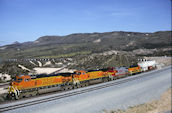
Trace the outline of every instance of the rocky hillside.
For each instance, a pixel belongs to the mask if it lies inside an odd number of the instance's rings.
[[[84,70],[93,69],[97,69],[111,67],[120,67],[125,66],[127,67],[131,65],[136,64],[137,60],[138,62],[138,57],[130,53],[122,51],[105,51],[107,52],[99,53],[95,53],[88,56],[85,56],[81,58],[82,57],[78,57],[74,59],[74,63],[71,64],[67,67],[74,69],[86,69]]]
[[[34,69],[35,67],[44,68],[48,67],[59,68],[65,67],[67,69],[78,70],[82,70],[97,69],[111,67],[118,67],[125,66],[127,67],[131,65],[136,63],[138,58],[130,53],[122,51],[105,51],[107,52],[100,53],[96,53],[89,55],[77,55],[76,57],[68,58],[50,59],[33,59],[25,60],[9,61],[3,62],[0,66],[0,73],[7,73],[7,74],[15,76],[17,74],[26,74],[34,72]]]

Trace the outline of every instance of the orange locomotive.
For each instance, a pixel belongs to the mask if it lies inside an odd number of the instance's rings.
[[[133,65],[129,67],[128,70],[129,74],[132,75],[143,72],[141,71],[141,67],[137,65]]]
[[[63,88],[70,88],[68,87],[64,87],[67,83],[69,87],[70,86],[71,86],[73,81],[72,78],[72,73],[58,73],[60,74],[50,75],[44,75],[46,74],[38,75],[22,75],[16,76],[15,80],[12,82],[10,87],[9,88],[9,93],[8,97],[15,97],[17,99],[24,97],[34,96],[35,95],[44,93],[49,92],[60,90],[66,90]]]
[[[82,87],[92,84],[98,83],[100,82],[104,82],[127,76],[129,74],[133,74],[141,72],[141,68],[138,66],[134,66],[132,67],[123,69],[113,68],[101,69],[85,71],[76,71],[73,73],[63,73],[48,75],[43,74],[41,75],[24,75],[16,76],[15,80],[12,82],[10,87],[9,88],[9,94],[7,98],[12,98],[10,97],[17,99],[24,97],[28,97],[33,96],[39,94],[50,92],[54,91],[65,90]]]
[[[16,99],[33,96],[39,94],[50,92],[54,91],[65,90],[82,87],[91,84],[104,81],[108,81],[108,77],[106,72],[99,70],[94,70],[86,72],[84,71],[76,71],[73,73],[62,73],[51,75],[44,75],[46,74],[38,75],[24,75],[16,76],[15,80],[12,82],[10,87],[9,88],[9,93],[8,98],[14,97]]]
[[[80,87],[85,86],[96,83],[108,81],[109,77],[107,72],[102,70],[90,70],[88,71],[75,71],[74,75],[73,76],[74,80],[73,78],[74,82],[74,87]]]

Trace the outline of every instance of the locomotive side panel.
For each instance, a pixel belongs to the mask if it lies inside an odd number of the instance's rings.
[[[91,71],[93,72],[88,72],[89,76],[89,84],[93,84],[103,82],[104,81],[108,81],[108,76],[107,72],[99,71]],[[107,80],[105,80],[105,79],[106,79]]]
[[[87,72],[88,75],[89,73],[89,79],[95,79],[104,77],[104,73],[101,71],[93,71],[91,72]]]
[[[115,76],[118,78],[120,78],[128,76],[128,69],[124,67],[119,67],[121,68],[116,68],[116,71]]]
[[[140,66],[136,65],[134,66],[130,66],[132,67],[128,68],[128,71],[130,75],[136,74],[141,72],[141,70]]]

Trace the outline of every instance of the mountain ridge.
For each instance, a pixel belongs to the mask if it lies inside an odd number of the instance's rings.
[[[137,34],[151,34],[155,33],[168,32],[172,32],[172,31],[166,30],[168,31],[163,31],[149,32],[139,32],[125,31],[118,31],[104,32],[99,32],[85,33],[74,33],[66,35],[58,36],[60,35],[49,35],[41,36],[34,41],[30,41],[22,42],[16,41],[10,44],[8,44],[1,46],[0,47],[7,46],[15,44],[31,43],[35,43],[33,42],[38,41],[45,37],[49,37],[50,39],[50,37],[59,38],[67,37],[79,35],[87,35],[98,34],[102,34],[117,33],[129,33],[134,34],[132,33]]]
[[[63,36],[43,36],[38,38],[37,40],[28,42],[13,44],[2,46],[0,48],[0,58],[6,59],[11,58],[41,58],[45,57],[47,58],[65,56],[70,56],[78,54],[95,53],[100,53],[104,51],[116,50],[127,51],[132,51],[138,49],[143,49],[166,48],[170,48],[171,46],[171,31],[159,31],[152,33],[144,32],[134,32],[116,31],[112,31],[114,32],[94,33],[76,33]]]

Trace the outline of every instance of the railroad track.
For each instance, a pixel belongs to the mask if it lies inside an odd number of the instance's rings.
[[[23,102],[21,105],[21,103],[13,105],[10,105],[6,107],[0,107],[0,112],[3,112],[15,109],[29,106],[39,104],[44,102],[48,102],[53,100],[57,100],[63,98],[72,96],[84,93],[93,91],[105,88],[112,86],[117,85],[131,81],[138,79],[144,78],[144,77],[148,76],[153,76],[153,74],[151,75],[151,72],[147,72],[149,73],[145,73],[144,75],[139,75],[128,77],[124,79],[120,79],[119,81],[114,81],[104,84],[102,84],[98,86],[94,86],[90,88],[86,89],[82,89],[71,92],[66,92],[65,94],[61,94],[56,96],[46,98],[38,100],[34,100],[29,102]],[[161,71],[162,70],[155,70],[156,72],[157,73]]]

